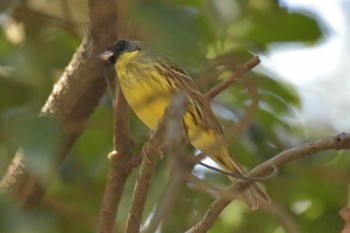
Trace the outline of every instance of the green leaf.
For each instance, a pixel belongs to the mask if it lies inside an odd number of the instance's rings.
[[[322,34],[317,22],[315,19],[301,14],[295,13],[288,13],[286,9],[280,9],[274,13],[268,12],[264,12],[264,14],[252,14],[254,24],[252,24],[250,30],[247,35],[247,38],[263,47],[264,47],[268,44],[278,42],[294,42],[314,43]],[[258,11],[253,13],[259,13]]]

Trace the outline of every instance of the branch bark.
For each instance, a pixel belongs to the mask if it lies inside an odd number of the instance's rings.
[[[259,64],[260,64],[260,60],[258,56],[255,56],[242,65],[228,78],[214,87],[205,94],[205,98],[209,101],[210,101],[216,96],[231,85],[241,77],[241,76],[249,71]]]
[[[129,108],[123,95],[121,89],[117,86],[117,93],[115,111],[114,151],[108,156],[110,161],[110,169],[109,173],[99,216],[98,231],[100,233],[109,233],[113,231],[116,215],[123,192],[125,184],[134,167],[138,165],[140,161],[137,157],[134,156],[134,143],[129,137],[128,127],[129,117]]]
[[[321,151],[332,149],[340,150],[341,149],[350,149],[350,135],[343,133],[336,136],[330,136],[318,139],[284,151],[278,154],[272,158],[259,165],[246,174],[250,177],[258,177],[263,176],[270,172],[272,168],[277,168],[284,164],[302,157],[314,154]],[[247,179],[237,181],[236,183],[224,192],[219,195],[210,206],[205,214],[200,221],[185,233],[200,233],[207,232],[214,224],[219,215],[227,205],[231,203],[237,196],[241,192],[248,187],[255,181]]]
[[[111,77],[112,69],[94,57],[97,53],[105,49],[106,45],[111,44],[117,37],[116,26],[117,9],[116,2],[112,0],[107,0],[102,3],[96,0],[89,0],[90,14],[90,23],[89,30],[58,82],[55,85],[51,94],[40,112],[41,117],[50,117],[55,119],[60,123],[62,132],[62,143],[59,150],[54,156],[48,155],[55,158],[55,166],[52,170],[56,171],[71,149],[77,139],[82,132],[88,119],[98,104],[99,100],[103,94],[106,86],[106,82],[103,78],[103,71],[107,71],[109,77]],[[53,176],[47,177],[44,182],[40,182],[37,177],[33,176],[27,167],[26,155],[19,151],[10,165],[1,183],[0,190],[3,192],[11,191],[16,194],[19,204],[25,208],[35,207],[40,203],[45,191],[45,187],[52,181]]]

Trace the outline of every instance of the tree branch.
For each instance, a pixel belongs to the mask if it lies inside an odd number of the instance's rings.
[[[128,127],[129,117],[129,108],[121,90],[118,85],[117,90],[115,112],[114,146],[114,151],[110,153],[108,157],[111,165],[103,198],[100,211],[98,227],[98,233],[109,233],[113,232],[116,215],[123,192],[126,181],[135,166],[139,165],[140,159],[134,156],[134,143],[129,137]]]
[[[174,202],[175,202],[179,192],[186,182],[188,177],[192,170],[195,164],[191,163],[191,157],[189,153],[186,153],[186,147],[182,146],[186,144],[186,142],[184,133],[183,116],[185,114],[186,106],[185,98],[182,103],[179,101],[178,106],[174,106],[174,113],[172,118],[168,120],[167,125],[167,129],[165,137],[165,142],[172,142],[167,144],[166,148],[167,156],[170,160],[171,166],[171,173],[169,183],[163,194],[161,199],[157,202],[155,210],[152,212],[152,216],[147,227],[144,232],[149,233],[156,232],[159,225],[168,215],[173,206]],[[193,154],[193,151],[190,152]]]
[[[330,136],[318,139],[284,151],[278,154],[272,158],[259,165],[246,174],[250,177],[257,177],[265,175],[274,167],[278,167],[293,160],[322,151],[332,149],[340,150],[341,149],[350,149],[350,135],[343,133],[336,136]],[[254,181],[246,179],[237,181],[236,183],[224,192],[219,195],[213,203],[212,203],[207,211],[200,221],[185,233],[200,233],[207,232],[214,224],[219,215],[227,205],[231,203],[237,196],[240,193],[251,185]]]
[[[102,3],[96,0],[89,0],[90,12],[90,29],[59,80],[55,85],[51,94],[41,111],[41,117],[50,117],[55,119],[60,123],[62,132],[62,142],[59,149],[55,155],[45,155],[55,158],[55,166],[52,170],[56,172],[65,157],[66,157],[76,140],[82,132],[89,117],[97,106],[100,99],[104,92],[106,86],[106,82],[103,78],[103,71],[112,74],[112,69],[102,62],[95,58],[96,54],[104,49],[116,39],[117,35],[116,31],[117,27],[116,23],[117,11],[116,1],[108,0]],[[4,192],[10,191],[14,192],[20,205],[26,208],[37,206],[44,194],[45,188],[53,178],[54,174],[44,177],[44,181],[40,182],[38,178],[32,175],[28,168],[27,158],[24,153],[20,156],[16,155],[8,169],[1,183],[0,190]]]
[[[239,67],[239,69],[234,72],[230,77],[226,79],[222,82],[218,84],[218,85],[214,87],[205,94],[205,98],[209,101],[210,101],[216,96],[232,84],[237,80],[245,73],[246,73],[252,69],[260,63],[260,60],[258,56],[254,56],[254,57]]]
[[[126,233],[134,233],[139,232],[140,227],[145,204],[152,177],[155,169],[158,157],[160,152],[159,149],[163,143],[165,137],[167,132],[167,126],[171,120],[178,121],[182,118],[185,111],[185,107],[187,103],[186,95],[180,93],[173,98],[173,100],[168,107],[164,115],[158,125],[158,127],[149,140],[145,144],[142,153],[144,157],[140,169],[138,179],[135,185],[132,201],[132,205],[130,209],[126,226]]]

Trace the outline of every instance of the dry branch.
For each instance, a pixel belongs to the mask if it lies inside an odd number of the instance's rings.
[[[339,150],[342,149],[350,149],[350,135],[343,133],[336,136],[331,136],[318,139],[284,151],[280,153],[256,167],[246,174],[250,177],[256,177],[263,176],[270,172],[272,168],[279,167],[284,164],[302,157],[314,154],[318,152],[333,149]],[[254,181],[246,179],[247,180],[240,180],[224,192],[220,194],[210,206],[205,214],[199,222],[185,233],[200,233],[207,232],[214,224],[216,220],[225,207],[235,199],[239,193],[250,186]]]

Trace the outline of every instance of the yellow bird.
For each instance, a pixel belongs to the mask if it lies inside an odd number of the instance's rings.
[[[186,93],[188,97],[188,102],[187,109],[183,120],[186,125],[189,140],[194,147],[205,153],[221,167],[224,171],[242,176],[246,173],[228,150],[225,143],[223,130],[211,108],[209,103],[203,96],[194,82],[189,75],[182,67],[171,60],[156,53],[141,42],[130,41],[126,40],[119,40],[112,45],[108,50],[99,55],[100,58],[113,64],[119,78],[119,82],[124,95],[128,103],[137,116],[152,130],[156,128],[159,121],[165,112],[166,107],[169,105],[175,93],[182,92]],[[269,203],[270,199],[268,195],[255,183],[242,193],[243,199],[251,209],[256,209],[262,203]],[[230,175],[232,181],[235,179]]]

